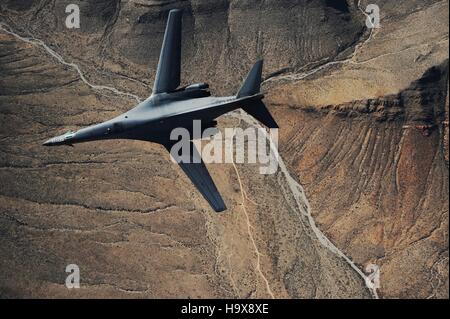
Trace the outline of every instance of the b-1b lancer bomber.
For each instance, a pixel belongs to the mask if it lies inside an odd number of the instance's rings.
[[[152,95],[147,99],[129,111],[111,120],[47,140],[42,144],[46,146],[69,145],[91,141],[115,139],[126,139],[146,141],[161,144],[169,151],[176,142],[170,139],[171,131],[176,128],[185,128],[192,134],[195,120],[200,120],[204,129],[217,126],[216,118],[235,109],[241,108],[265,125],[270,128],[278,128],[277,124],[263,103],[260,88],[263,62],[259,61],[254,65],[238,94],[230,97],[212,97],[208,90],[209,86],[205,83],[195,84],[180,88],[181,41],[182,29],[182,10],[170,10]],[[196,161],[192,158],[199,155],[192,141],[190,141],[191,152],[189,161],[182,157],[182,154],[172,154],[183,170],[195,186],[216,212],[225,211],[226,207],[203,161]]]

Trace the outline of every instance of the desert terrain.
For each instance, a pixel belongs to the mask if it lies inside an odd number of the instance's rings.
[[[122,0],[80,1],[73,0],[5,1],[0,2],[0,275],[0,298],[449,298],[448,256],[449,198],[448,101],[448,1],[254,0],[194,0],[184,1]],[[150,95],[169,9],[183,8],[182,84],[208,82],[214,95],[235,95],[252,64],[261,57],[265,62],[263,90],[265,101],[280,126],[279,139],[280,170],[274,175],[260,175],[258,164],[212,164],[207,166],[229,209],[216,215],[160,145],[135,141],[109,141],[81,144],[74,147],[44,148],[41,143],[51,137],[110,119],[124,112]],[[219,118],[219,129],[260,125],[242,112]],[[81,8],[81,29],[67,29],[65,7],[72,2]],[[81,289],[66,289],[66,268],[70,263],[80,266]],[[367,28],[365,8],[374,2],[380,7],[380,28]],[[379,287],[370,282],[370,268],[379,268]]]

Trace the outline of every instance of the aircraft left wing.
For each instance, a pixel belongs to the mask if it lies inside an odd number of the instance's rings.
[[[189,148],[191,149],[189,162],[185,163],[178,154],[172,154],[175,160],[177,161],[184,172],[190,179],[194,185],[208,202],[213,209],[217,212],[221,212],[227,209],[220,194],[209,173],[195,146],[191,140]],[[165,148],[170,152],[173,145],[174,144],[168,143],[164,144]],[[194,163],[194,157],[200,159],[200,163]]]
[[[174,9],[170,11],[166,28],[158,66],[153,91],[154,94],[174,91],[180,85],[181,57],[182,21],[182,11],[178,9]]]

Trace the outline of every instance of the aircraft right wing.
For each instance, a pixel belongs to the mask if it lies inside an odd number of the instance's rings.
[[[191,141],[189,146],[191,150],[189,162],[184,162],[179,154],[171,154],[178,163],[184,172],[190,179],[194,185],[208,202],[213,209],[217,212],[221,212],[227,209],[220,194],[217,189],[208,171],[195,146]],[[170,154],[173,144],[168,143],[164,145]],[[194,163],[194,158],[200,159],[200,163]]]
[[[182,18],[182,11],[178,9],[174,9],[169,12],[169,15],[164,37],[163,45],[161,50],[159,62],[153,89],[154,94],[174,91],[180,85],[181,61]]]

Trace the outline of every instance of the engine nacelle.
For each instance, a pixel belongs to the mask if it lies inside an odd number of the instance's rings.
[[[209,88],[209,85],[206,83],[196,83],[198,84],[193,84],[186,87],[185,90],[204,90]]]

